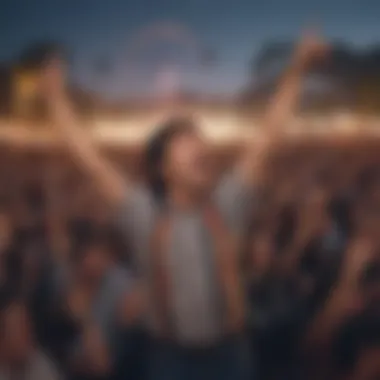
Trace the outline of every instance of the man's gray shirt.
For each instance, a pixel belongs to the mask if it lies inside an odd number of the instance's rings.
[[[213,239],[205,225],[202,210],[194,210],[186,212],[170,209],[171,226],[167,256],[166,266],[171,285],[171,305],[177,337],[181,343],[196,344],[215,341],[222,336],[220,286],[216,278],[216,269],[213,262]],[[130,190],[120,216],[122,228],[131,241],[136,265],[143,279],[150,286],[150,258],[149,246],[152,234],[156,224],[160,209],[156,205],[153,195],[146,187],[136,187]],[[250,193],[236,174],[231,174],[222,180],[213,195],[213,202],[228,227],[232,232],[240,234],[244,228],[250,211],[251,199]],[[150,326],[154,329],[154,300],[151,298],[151,311],[147,317],[150,321]]]

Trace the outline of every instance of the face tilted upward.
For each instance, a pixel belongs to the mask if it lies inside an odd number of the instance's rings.
[[[201,190],[207,188],[212,180],[212,169],[211,158],[205,141],[202,135],[196,130],[192,131],[186,131],[175,136],[168,144],[163,162],[163,172],[165,179],[169,182],[183,186],[193,190]]]

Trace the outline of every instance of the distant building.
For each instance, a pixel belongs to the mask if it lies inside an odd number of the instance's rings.
[[[65,59],[63,51],[58,45],[50,43],[42,43],[33,45],[20,54],[19,57],[12,62],[0,65],[0,117],[10,116],[23,119],[42,120],[46,118],[46,110],[40,99],[38,92],[38,83],[40,71],[45,63],[56,56]],[[69,90],[69,94],[79,114],[88,114],[97,109],[97,103],[94,97],[85,92],[72,86]]]

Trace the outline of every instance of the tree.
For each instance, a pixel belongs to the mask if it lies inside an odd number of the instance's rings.
[[[362,112],[380,112],[380,46],[373,46],[364,51],[357,51],[341,43],[335,43],[332,47],[328,61],[318,62],[310,71],[309,78],[313,77],[315,81],[326,84],[323,91],[314,92],[312,86],[305,92],[304,103],[307,109],[334,109],[343,107]],[[251,78],[250,82],[243,92],[242,97],[245,103],[253,106],[261,105],[268,100],[269,96],[273,93],[292,52],[294,43],[286,42],[274,42],[263,46],[251,66]]]

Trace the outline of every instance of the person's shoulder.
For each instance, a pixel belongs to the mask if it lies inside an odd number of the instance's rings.
[[[222,174],[218,182],[218,187],[223,186],[230,185],[236,182],[239,182],[240,180],[237,170],[234,168],[232,168],[223,173]]]
[[[139,183],[134,183],[131,187],[128,193],[128,199],[129,197],[132,201],[135,200],[150,200],[153,196],[152,192],[149,187],[145,183],[141,182],[137,182]]]
[[[251,208],[252,202],[254,198],[254,191],[252,191],[252,187],[247,185],[239,172],[235,169],[233,169],[224,174],[219,181],[214,192],[213,197],[214,201],[223,215],[225,215],[231,224],[235,224],[236,220],[242,223],[246,221],[247,213]]]
[[[248,184],[237,168],[233,168],[224,173],[223,173],[220,179],[217,184],[216,189],[216,196],[224,196],[229,198],[239,196],[245,197],[252,194],[252,190],[256,188],[252,184]]]
[[[131,230],[139,229],[144,230],[149,223],[153,218],[155,214],[155,208],[156,210],[153,194],[147,186],[143,184],[134,184],[131,189],[128,190],[124,199],[116,210],[116,223],[124,229]]]
[[[143,183],[138,183],[133,185],[126,195],[125,199],[121,206],[123,211],[128,212],[132,215],[132,214],[136,215],[144,210],[153,210],[155,207],[155,202],[153,193],[147,185]]]

